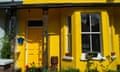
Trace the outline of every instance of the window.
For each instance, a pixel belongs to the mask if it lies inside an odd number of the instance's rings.
[[[82,52],[84,53],[85,52],[89,52],[87,51],[92,52],[93,51],[97,52],[101,52],[101,40],[100,42],[101,38],[100,40],[101,36],[100,24],[101,26],[100,22],[101,24],[100,14],[94,13],[90,14],[86,13],[82,13],[81,16],[81,20],[82,24],[81,22],[82,26]]]
[[[31,27],[42,27],[43,25],[43,21],[41,20],[32,20],[28,21],[28,26]]]
[[[72,34],[71,29],[72,31],[71,26],[71,16],[67,16],[66,19],[66,56],[72,56]]]
[[[101,29],[100,31],[101,27],[100,29],[101,25],[101,21],[100,14],[98,13],[81,13],[81,18],[82,32],[82,53],[91,52],[96,52],[101,53]]]

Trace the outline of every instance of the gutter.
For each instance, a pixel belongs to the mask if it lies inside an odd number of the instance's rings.
[[[11,8],[12,7],[20,9],[33,8],[57,8],[70,7],[120,7],[120,3],[114,3],[110,2],[106,3],[51,3],[37,4],[23,4],[22,1],[18,1],[20,2],[4,2],[0,3],[0,8]]]
[[[68,7],[120,7],[120,3],[115,3],[110,2],[106,3],[52,3],[38,4],[24,4],[23,7],[31,7],[29,6],[34,7],[42,7],[55,8]]]

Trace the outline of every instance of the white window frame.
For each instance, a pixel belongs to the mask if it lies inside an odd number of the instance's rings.
[[[100,35],[100,52],[97,53],[97,57],[92,57],[92,59],[97,60],[101,60],[101,59],[105,60],[106,58],[101,55],[102,53],[102,45],[101,41],[102,43],[101,38],[101,26],[100,24],[99,27],[100,31],[98,32],[92,32],[92,28],[91,30],[92,26],[91,17],[91,14],[98,14],[100,13],[83,13],[85,14],[89,14],[90,24],[90,32],[81,32],[81,35],[86,34],[90,35],[90,51],[92,51],[92,39],[91,35],[93,34],[97,34]],[[86,58],[86,54],[88,53],[83,53],[82,51],[81,59],[79,60],[87,60]],[[99,23],[101,24],[101,22]],[[81,12],[81,14],[82,14],[82,13]],[[100,16],[101,16],[102,15],[100,15]]]
[[[73,38],[72,37],[72,32],[69,33],[69,29],[73,30],[71,29],[73,27],[69,26],[71,27],[70,29],[69,27],[68,17],[72,17],[70,16],[66,16],[66,53],[72,53],[72,45],[69,44],[72,44],[72,41],[69,42],[69,37]],[[70,23],[70,25],[71,25],[71,24]]]
[[[65,56],[64,55],[63,59],[68,60],[73,60],[73,57],[71,56],[66,56],[66,54],[70,53],[72,55],[72,21],[72,16],[67,16],[66,17],[66,28],[65,33],[66,37],[65,35],[66,43]],[[71,18],[71,22],[69,23],[68,21],[69,21],[69,17]],[[69,41],[69,36],[71,39],[70,43]],[[69,29],[70,29],[71,29],[71,32],[69,32]],[[70,27],[71,27],[71,28],[70,28],[69,27],[69,24],[71,25]],[[71,45],[70,46],[70,44],[71,44]]]

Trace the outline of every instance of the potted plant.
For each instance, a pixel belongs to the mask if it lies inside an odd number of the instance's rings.
[[[66,53],[65,56],[67,56],[72,57],[72,53]]]
[[[3,39],[3,46],[1,52],[1,58],[4,59],[10,59],[11,49],[10,39],[9,35],[6,34]]]
[[[93,57],[97,57],[98,55],[98,53],[96,52],[87,52],[86,57],[86,59],[92,59]]]
[[[8,36],[7,34],[3,37],[2,42],[2,48],[0,52],[1,52],[0,65],[0,67],[1,71],[10,72],[11,72],[11,68],[12,70],[11,66],[12,62],[13,64],[13,59],[10,59],[11,51],[11,47],[9,34]]]

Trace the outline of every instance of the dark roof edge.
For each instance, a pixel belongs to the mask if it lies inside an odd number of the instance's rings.
[[[60,3],[56,4],[52,3],[54,4],[27,4],[22,6],[28,7],[32,7],[30,6],[37,7],[106,7],[104,6],[111,7],[120,7],[120,3]]]
[[[110,3],[112,2],[108,3],[59,3],[55,4],[57,3],[53,3],[47,4],[49,3],[43,4],[24,4],[23,6],[22,2],[11,2],[7,3],[0,3],[0,8],[4,8],[7,7],[5,8],[10,7],[15,7],[19,8],[17,7],[22,8],[57,8],[70,7],[120,7],[120,3]]]
[[[0,8],[10,8],[16,6],[14,7],[18,6],[21,6],[22,5],[22,1],[16,1],[12,2],[13,1],[9,2],[0,2]]]

